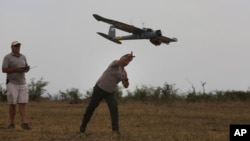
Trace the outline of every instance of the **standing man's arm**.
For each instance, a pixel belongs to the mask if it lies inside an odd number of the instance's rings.
[[[19,73],[20,71],[20,73],[24,72],[28,72],[30,68],[28,64],[27,65],[26,57],[25,59],[25,63],[26,61],[25,67],[17,68],[9,68],[7,64],[8,64],[6,59],[4,58],[3,64],[2,67],[2,72],[5,73],[9,74],[12,73]]]
[[[5,73],[9,73],[7,74],[11,73],[20,72],[24,72],[24,69],[22,68],[2,68],[2,72]]]

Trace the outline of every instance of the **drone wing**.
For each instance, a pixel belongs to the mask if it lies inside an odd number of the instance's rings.
[[[105,22],[114,26],[114,27],[123,31],[136,34],[144,32],[142,29],[135,27],[131,25],[126,24],[121,22],[109,19],[102,17],[96,14],[93,14],[93,15],[96,20]]]
[[[168,44],[171,42],[177,42],[177,39],[175,38],[169,38],[164,36],[160,36],[156,38],[162,41],[161,42]]]

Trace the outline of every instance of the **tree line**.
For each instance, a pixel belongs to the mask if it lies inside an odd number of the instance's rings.
[[[179,94],[179,89],[175,87],[175,84],[170,84],[166,82],[161,86],[154,87],[152,86],[144,85],[137,87],[132,91],[126,90],[128,91],[124,92],[122,87],[118,86],[115,93],[118,100],[123,101],[129,101],[129,100],[145,102],[156,102],[158,103],[183,101],[192,102],[218,102],[239,101],[250,101],[250,91],[237,91],[233,90],[221,91],[205,92],[204,87],[203,88],[203,92],[196,92],[195,88],[192,86],[193,90],[188,92],[185,94]],[[67,89],[66,91],[60,91],[56,94],[50,94],[45,92],[47,92],[45,88],[49,83],[42,78],[38,80],[32,79],[28,85],[29,93],[31,101],[39,101],[45,99],[56,101],[67,101],[71,104],[76,104],[80,103],[85,100],[89,100],[92,94],[92,89],[88,90],[84,93],[82,93],[76,88]],[[0,101],[7,101],[6,90],[0,84]]]

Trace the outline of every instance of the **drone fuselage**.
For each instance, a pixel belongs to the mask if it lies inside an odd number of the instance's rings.
[[[131,40],[136,39],[134,40],[141,39],[150,39],[155,38],[159,36],[161,36],[161,31],[159,30],[145,29],[145,32],[140,33],[136,34],[127,35],[123,36],[116,36],[115,39],[118,40]]]

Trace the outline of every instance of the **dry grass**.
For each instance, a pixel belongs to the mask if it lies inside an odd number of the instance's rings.
[[[16,116],[16,128],[12,130],[5,129],[7,128],[9,122],[8,115],[8,105],[5,103],[0,103],[0,110],[1,114],[0,123],[0,140],[3,141],[77,141],[81,140],[85,141],[110,141],[114,140],[127,141],[185,141],[222,141],[229,140],[229,124],[250,124],[250,102],[216,103],[189,103],[181,102],[165,104],[158,104],[135,102],[127,102],[119,104],[120,125],[121,134],[120,138],[112,135],[109,114],[106,103],[101,103],[99,107],[96,110],[87,128],[87,134],[79,134],[79,128],[84,111],[87,103],[73,105],[63,102],[57,102],[43,101],[45,102],[35,103],[31,102],[29,105],[29,119],[33,129],[31,131],[27,131],[20,128],[20,117],[18,113]]]

